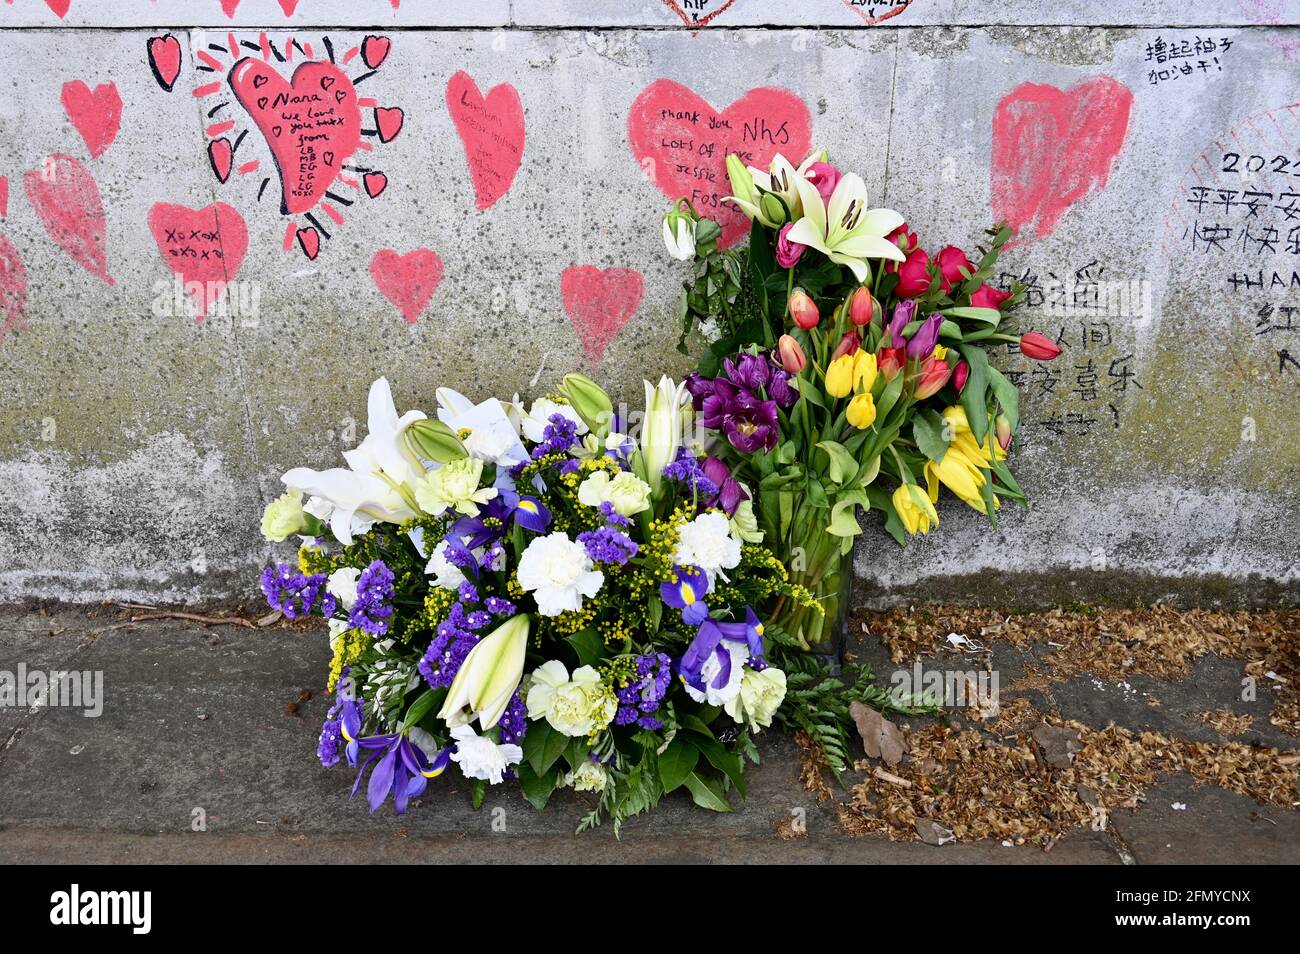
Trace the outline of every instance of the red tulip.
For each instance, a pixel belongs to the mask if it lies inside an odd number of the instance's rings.
[[[849,305],[849,315],[851,323],[859,328],[865,326],[873,321],[880,312],[880,306],[865,286],[859,286],[850,298]]]
[[[1021,353],[1032,360],[1043,361],[1051,361],[1062,354],[1062,349],[1052,341],[1041,334],[1036,332],[1030,332],[1020,337],[1020,347]]]
[[[952,379],[955,390],[959,393],[963,390],[969,375],[969,366],[965,360],[960,360],[954,370]]]
[[[832,361],[844,355],[850,355],[854,354],[859,350],[861,343],[861,339],[856,331],[850,330],[842,335],[831,356]]]
[[[781,365],[787,373],[797,375],[806,367],[807,361],[806,356],[797,340],[787,334],[781,336],[778,342],[778,354]]]
[[[795,324],[803,330],[811,330],[818,325],[820,318],[819,311],[815,302],[802,288],[795,288],[790,296],[788,304],[789,313]]]
[[[903,367],[907,361],[906,349],[902,347],[897,348],[887,347],[881,349],[877,354],[878,370],[887,380],[891,380]]]
[[[1005,415],[1001,414],[996,418],[995,424],[996,438],[999,444],[1004,451],[1009,450],[1012,440],[1012,433],[1010,421]]]
[[[931,396],[939,391],[948,381],[952,374],[952,370],[946,361],[931,355],[921,366],[915,393],[916,399],[920,400]]]

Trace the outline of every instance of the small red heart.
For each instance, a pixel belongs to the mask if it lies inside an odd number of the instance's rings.
[[[361,48],[361,55],[364,63],[370,69],[376,69],[384,62],[390,51],[391,41],[386,36],[368,35],[364,38]]]
[[[67,115],[86,143],[92,158],[97,158],[112,144],[119,130],[122,108],[122,101],[114,83],[99,84],[92,92],[84,81],[76,80],[63,84],[61,99]]]
[[[565,269],[561,278],[561,294],[566,312],[581,341],[585,354],[592,365],[599,363],[608,345],[636,311],[644,294],[644,279],[638,271],[614,268],[603,270],[593,266],[572,266]]]
[[[303,252],[309,260],[315,260],[319,251],[320,243],[320,235],[314,227],[297,228],[296,237],[299,245]]]
[[[1016,229],[1020,242],[1049,236],[1068,209],[1102,189],[1125,140],[1134,95],[1124,83],[1107,76],[1099,76],[1064,91],[1046,84],[1022,83],[1001,100],[994,114],[991,171],[992,206],[995,217]]]
[[[228,18],[233,19],[240,2],[240,0],[220,0],[222,10]]]
[[[47,7],[61,19],[65,17],[71,5],[71,0],[45,0]]]
[[[228,204],[219,202],[197,210],[176,204],[156,203],[149,212],[148,225],[168,267],[183,281],[197,308],[196,321],[201,322],[238,272],[248,248],[248,230],[240,213]]]
[[[462,141],[476,195],[476,205],[480,211],[489,208],[509,190],[520,166],[525,145],[524,112],[518,92],[511,84],[495,85],[484,98],[473,78],[463,71],[452,76],[446,88],[446,102],[454,124]]]
[[[408,323],[415,323],[439,285],[444,273],[443,263],[436,253],[426,248],[420,248],[403,255],[387,248],[376,253],[370,262],[370,272],[377,289],[398,309]]]
[[[399,134],[404,122],[404,111],[399,107],[376,107],[374,111],[376,124],[380,140],[383,144],[389,142]]]
[[[278,0],[280,6],[283,12],[286,17],[292,17],[300,0]]]
[[[17,250],[8,239],[0,234],[0,345],[9,330],[25,327],[25,304],[27,288],[27,273]]]
[[[719,245],[729,247],[749,231],[749,221],[734,205],[720,201],[731,193],[726,171],[726,155],[734,153],[747,165],[765,170],[778,152],[797,166],[811,150],[811,117],[805,102],[789,90],[772,87],[751,89],[724,110],[716,110],[692,90],[671,80],[660,79],[643,90],[633,102],[627,120],[629,144],[646,177],[670,198],[686,197],[716,220],[722,229]]]
[[[220,182],[224,184],[230,176],[233,160],[233,148],[228,138],[223,137],[209,143],[208,154],[211,168]]]
[[[173,88],[181,67],[181,47],[179,41],[171,34],[152,37],[147,42],[147,52],[151,69],[156,80],[164,90],[170,92]]]
[[[372,198],[376,198],[383,193],[387,186],[388,180],[385,174],[381,172],[370,172],[363,175],[363,185],[368,195]]]

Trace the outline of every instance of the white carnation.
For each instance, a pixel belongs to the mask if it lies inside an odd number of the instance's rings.
[[[581,609],[583,597],[594,597],[604,582],[604,573],[593,569],[593,563],[584,546],[572,540],[564,532],[555,532],[532,539],[519,561],[517,572],[518,582],[524,591],[533,593],[540,615],[555,616],[565,611],[575,611]]]

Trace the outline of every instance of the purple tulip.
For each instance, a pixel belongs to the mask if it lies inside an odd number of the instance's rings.
[[[709,455],[704,461],[702,467],[705,476],[717,486],[718,490],[715,496],[708,501],[706,505],[721,507],[728,516],[733,516],[740,502],[750,498],[733,476],[727,464],[718,458]]]
[[[894,314],[889,326],[889,331],[891,335],[891,347],[900,348],[904,347],[903,329],[914,320],[914,315],[916,308],[916,303],[910,299],[901,301],[895,307]]]
[[[701,426],[719,431],[723,428],[737,396],[743,392],[725,378],[714,378],[711,392],[703,398],[699,407],[700,415],[699,421]]]
[[[794,406],[798,399],[798,394],[790,385],[790,374],[780,367],[775,367],[768,388],[768,395],[783,409],[788,409]]]
[[[729,404],[722,428],[732,446],[743,453],[767,452],[775,447],[779,439],[779,422],[777,406],[774,401],[762,401],[747,393],[739,393]]]
[[[916,360],[922,360],[933,352],[938,340],[940,328],[943,320],[943,316],[937,313],[926,318],[920,329],[917,330],[909,341],[906,348],[909,358]]]
[[[728,378],[736,384],[750,391],[757,391],[767,386],[771,376],[771,370],[765,358],[752,354],[742,353],[724,360],[724,367]]]
[[[705,378],[697,372],[691,372],[683,379],[687,389],[692,396],[694,408],[697,412],[702,409],[705,398],[713,394],[714,388],[714,379]]]

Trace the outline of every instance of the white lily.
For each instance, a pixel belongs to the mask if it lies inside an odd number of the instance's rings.
[[[769,228],[778,229],[787,222],[797,221],[802,215],[802,196],[797,183],[806,179],[809,168],[816,162],[824,161],[825,153],[816,149],[797,168],[781,154],[775,155],[766,172],[754,167],[743,167],[736,156],[728,156],[728,171],[735,194],[722,200],[734,203],[752,220],[756,218]],[[768,193],[781,200],[781,207],[775,206],[772,200],[762,201]]]
[[[640,434],[640,457],[644,473],[643,478],[656,494],[662,485],[662,470],[676,459],[678,449],[683,445],[683,435],[687,418],[684,409],[690,406],[690,398],[685,383],[676,383],[664,375],[656,386],[644,381],[646,407]]]
[[[335,537],[345,545],[352,544],[353,534],[365,532],[376,520],[398,524],[419,514],[411,493],[411,483],[425,474],[423,466],[406,447],[402,434],[412,422],[427,417],[422,411],[412,410],[398,417],[387,379],[381,377],[371,385],[368,402],[368,434],[359,446],[343,454],[349,467],[318,471],[307,468],[293,468],[280,478],[287,485],[301,490],[330,506],[328,522]]]
[[[450,687],[444,704],[438,715],[452,728],[469,724],[477,718],[484,733],[497,724],[522,678],[531,618],[525,614],[518,614],[503,623],[477,643],[467,655]]]
[[[466,450],[472,457],[495,464],[500,468],[512,467],[529,459],[529,454],[520,440],[518,424],[511,417],[509,407],[495,398],[476,404],[451,388],[438,388],[436,394],[439,405],[438,418],[455,432],[466,431],[470,433],[462,440]]]
[[[842,177],[831,196],[829,204],[824,204],[815,186],[804,177],[799,178],[797,184],[802,200],[803,218],[796,222],[787,235],[788,240],[814,248],[835,262],[850,267],[859,282],[866,282],[870,273],[865,260],[871,258],[885,258],[903,262],[905,256],[897,246],[885,237],[905,221],[898,212],[888,209],[868,209],[865,183],[858,174],[848,173]]]

